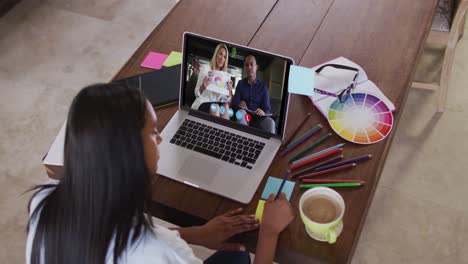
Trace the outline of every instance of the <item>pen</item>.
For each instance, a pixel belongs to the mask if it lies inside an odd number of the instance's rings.
[[[302,179],[302,183],[305,184],[309,184],[328,183],[359,183],[364,184],[364,181],[360,180],[341,179]]]
[[[281,148],[283,149],[284,148],[288,145],[299,131],[303,126],[309,117],[310,117],[311,113],[309,112],[304,119],[296,129],[293,133],[285,142]]]
[[[318,125],[314,127],[308,131],[303,135],[296,140],[289,144],[287,148],[283,150],[283,151],[279,154],[283,156],[288,153],[299,145],[307,140],[319,131],[323,126],[324,125],[319,124]]]
[[[322,162],[318,163],[318,164],[306,169],[299,171],[295,173],[291,174],[291,178],[293,178],[301,174],[308,172],[314,171],[315,169],[316,168],[330,164],[343,158],[345,156],[343,155],[340,155],[333,157]]]
[[[288,168],[284,174],[283,179],[277,193],[275,197],[275,200],[278,199],[279,196],[282,191],[283,188],[288,177],[290,171]]]
[[[303,166],[314,162],[328,157],[332,155],[336,154],[342,151],[344,149],[340,148],[334,148],[336,149],[331,149],[318,155],[316,155],[312,157],[302,161],[298,163],[293,164],[288,167],[292,170],[299,168]]]
[[[300,185],[300,189],[308,189],[316,187],[357,187],[363,185],[363,183],[321,183],[319,184],[302,184]]]
[[[373,156],[369,154],[367,155],[365,155],[347,160],[331,164],[315,168],[315,171],[318,171],[325,170],[340,166],[365,160],[369,159]]]
[[[336,145],[335,145],[331,147],[327,148],[312,154],[296,160],[292,161],[292,164],[295,164],[307,159],[323,153],[328,151],[332,149],[338,148],[342,148],[345,144],[346,143],[341,143]]]
[[[350,163],[352,164],[348,164],[333,168],[316,172],[309,174],[304,175],[299,177],[298,179],[301,179],[313,177],[329,173],[346,169],[355,167],[358,164],[354,163]]]
[[[303,150],[294,155],[290,158],[289,158],[288,162],[290,162],[296,158],[302,155],[308,151],[314,148],[321,143],[330,137],[333,134],[329,133],[328,134],[319,139],[309,146],[307,147]]]

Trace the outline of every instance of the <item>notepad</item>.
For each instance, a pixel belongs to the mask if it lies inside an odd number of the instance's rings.
[[[272,194],[276,195],[279,189],[282,182],[282,179],[270,176],[267,182],[262,194],[261,199],[266,200],[267,200],[270,194]],[[289,201],[291,197],[295,184],[295,182],[290,181],[286,181],[282,190],[286,195],[287,200]]]
[[[348,86],[352,82],[355,72],[333,68],[334,67],[327,67],[322,70],[320,74],[316,74],[313,87],[333,93],[338,93]],[[373,82],[369,80],[366,73],[362,67],[346,58],[342,57],[337,58],[312,68],[313,72],[321,66],[325,64],[337,64],[357,68],[359,71],[359,75],[356,81],[357,86],[352,91],[352,93],[363,93],[372,95],[383,101],[391,111],[395,111],[395,106],[382,92]],[[314,92],[309,98],[312,102],[325,118],[328,118],[328,111],[331,105],[336,101],[336,97],[329,96]]]
[[[257,219],[261,222],[262,216],[263,218],[263,213],[265,202],[268,198],[270,194],[272,194],[276,195],[280,187],[282,180],[282,179],[277,178],[270,176],[268,179],[262,194],[261,198],[258,203],[255,215],[256,219]],[[286,195],[286,199],[289,201],[291,197],[295,184],[295,182],[290,181],[286,181],[284,185],[282,190]]]
[[[175,66],[173,65],[181,64],[182,62],[182,53],[174,51],[172,51],[164,62],[163,66],[166,67]]]
[[[265,202],[265,200],[259,200],[259,203],[258,203],[255,215],[255,217],[261,224],[261,222],[263,215],[264,208]]]
[[[147,68],[156,69],[158,70],[162,68],[163,64],[169,55],[155,52],[149,52],[148,54],[143,61],[140,66]]]
[[[298,94],[303,95],[312,96],[314,92],[313,91],[314,87],[315,71],[311,69],[304,67],[293,65],[291,65],[289,73],[288,84],[288,88],[290,93]]]

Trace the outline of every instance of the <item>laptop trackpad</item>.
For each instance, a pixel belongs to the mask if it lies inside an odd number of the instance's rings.
[[[218,172],[220,168],[218,164],[209,160],[200,158],[195,156],[191,156],[185,160],[185,163],[179,171],[178,174],[182,177],[188,179],[186,180],[197,185],[206,185],[212,182],[214,177]]]

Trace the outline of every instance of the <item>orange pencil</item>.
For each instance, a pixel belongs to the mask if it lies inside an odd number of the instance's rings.
[[[319,171],[314,173],[304,175],[299,177],[298,179],[302,180],[303,179],[317,176],[332,172],[333,172],[346,169],[355,167],[358,164],[354,163],[350,163],[352,164],[348,164],[340,166],[326,170]]]
[[[303,166],[314,162],[330,156],[338,153],[342,151],[344,149],[342,148],[335,148],[310,158],[297,163],[291,165],[289,168],[292,170],[299,168]]]
[[[357,183],[364,184],[364,181],[360,180],[348,179],[302,179],[302,183],[309,183],[313,184],[316,183]]]

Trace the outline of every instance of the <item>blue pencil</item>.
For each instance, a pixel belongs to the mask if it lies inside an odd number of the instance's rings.
[[[320,154],[332,149],[337,148],[342,148],[345,144],[346,143],[341,143],[336,145],[325,149],[312,154],[308,156],[303,157],[303,158],[292,161],[292,164],[295,164]]]
[[[315,171],[319,171],[328,169],[344,165],[357,162],[357,161],[361,161],[366,160],[371,158],[373,156],[370,154],[366,155],[365,155],[347,160],[331,164],[319,167],[315,169]]]
[[[290,158],[289,158],[288,162],[290,162],[295,159],[302,155],[311,150],[327,139],[332,136],[332,133],[328,133],[328,134],[319,139],[312,144],[307,147],[301,151],[297,153]]]
[[[281,193],[287,179],[290,171],[288,168],[284,174],[282,182],[275,197],[275,200],[278,199],[278,198]]]

